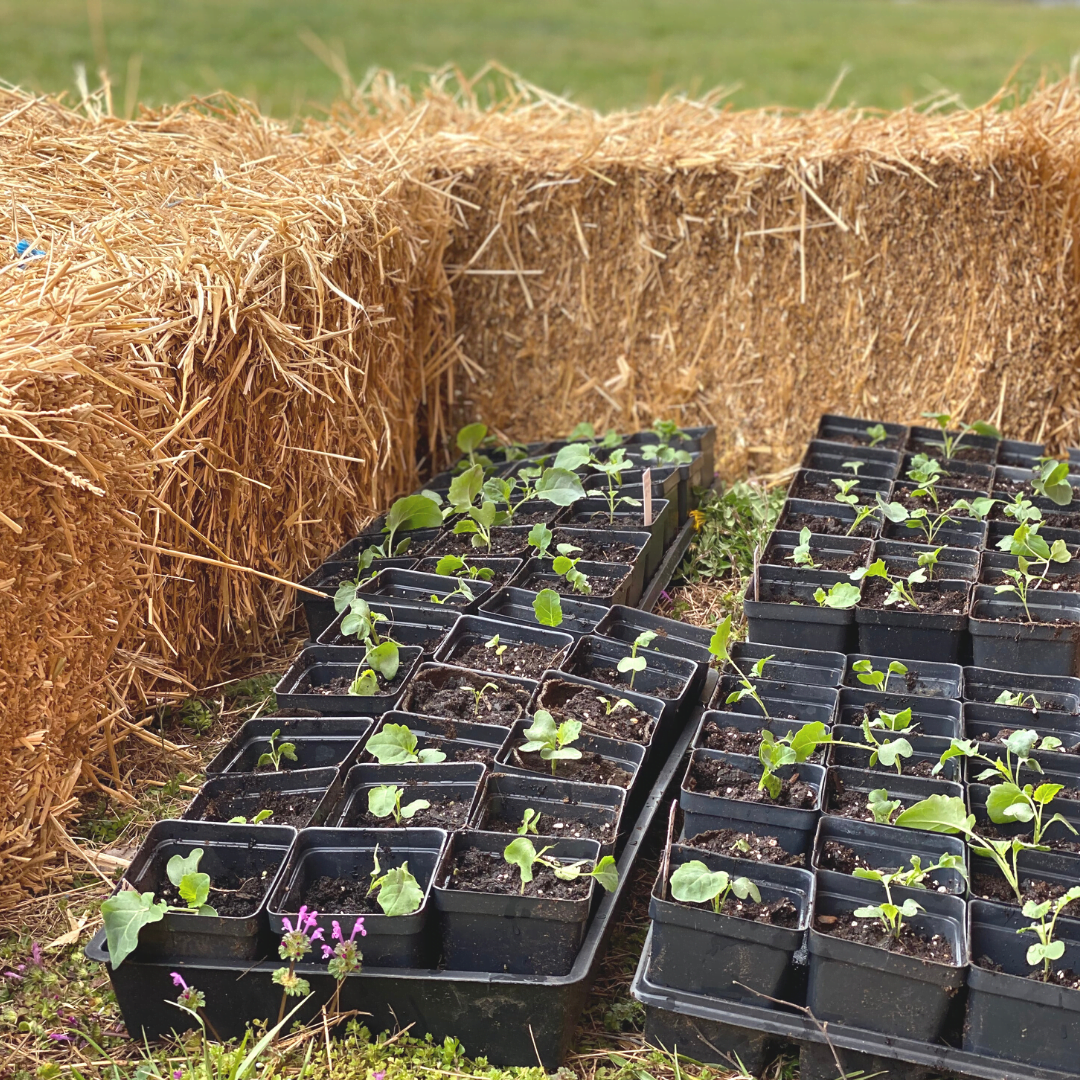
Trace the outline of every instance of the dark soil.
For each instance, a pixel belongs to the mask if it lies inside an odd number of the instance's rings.
[[[608,737],[645,744],[650,740],[656,723],[655,718],[631,705],[625,705],[609,713],[594,688],[583,688],[558,707],[550,710],[558,722],[568,718],[581,721],[585,728]],[[613,705],[618,699],[617,695],[610,695],[607,700]]]
[[[354,880],[324,876],[316,879],[306,887],[300,898],[300,904],[324,914],[366,915],[383,913],[377,902],[377,893],[367,895],[370,884],[370,877],[357,871],[358,879]],[[385,864],[385,853],[381,850],[380,862],[385,870],[391,868]]]
[[[237,875],[224,872],[219,872],[212,876],[208,904],[214,908],[219,916],[243,918],[252,915],[259,907],[269,885],[272,874],[267,874],[266,878],[256,877],[241,878]],[[178,889],[166,878],[156,897],[178,908],[186,908],[186,901],[180,897]]]
[[[453,673],[444,669],[436,672],[421,672],[409,688],[403,707],[408,711],[425,715],[483,723],[508,724],[525,715],[525,709],[531,694],[527,688],[495,678],[491,679],[465,672]],[[486,689],[478,703],[474,692],[493,682],[497,689]]]
[[[1075,989],[1080,989],[1080,975],[1071,969],[1053,969],[1049,981],[1064,988]],[[986,956],[973,959],[972,963],[981,968],[1002,974],[1008,974],[1003,967]],[[1037,982],[1043,982],[1043,967],[1038,966],[1022,977]]]
[[[1056,852],[1074,854],[1080,854],[1080,837],[1073,837],[1073,834],[1069,833],[1071,839],[1059,838],[1050,838],[1044,835],[1042,839],[1042,846]],[[988,839],[1010,839],[1013,834],[1003,831],[989,822],[979,821],[975,827],[979,835]],[[1030,842],[1031,834],[1027,833],[1021,836]]]
[[[820,861],[821,868],[849,875],[857,868],[868,869],[880,869],[886,872],[894,872],[898,867],[882,867],[876,863],[872,863],[861,857],[851,848],[839,841],[825,841]],[[927,888],[939,891],[947,891],[946,886],[932,876],[923,881]],[[923,862],[934,861],[924,857]],[[908,863],[905,868],[911,868]]]
[[[618,689],[646,692],[641,684],[635,687],[630,685],[630,673],[620,673],[615,665],[618,661],[610,660],[611,666],[607,666],[603,658],[597,657],[595,665],[589,662],[591,658],[586,655],[577,657],[570,673],[609,685]],[[673,680],[665,675],[663,683],[649,685],[647,694],[664,699],[675,699],[683,687],[681,683],[677,686],[672,685]]]
[[[250,819],[263,810],[273,810],[272,818],[267,819],[266,824],[289,826],[301,828],[307,824],[324,792],[277,791],[255,796],[222,795],[208,800],[200,820],[227,822],[233,817],[244,816]]]
[[[848,445],[868,447],[871,441],[869,436],[856,433],[845,434],[836,432],[832,432],[818,437],[829,442],[842,443]],[[898,449],[900,444],[900,437],[890,436],[885,441],[876,443],[875,449]]]
[[[798,910],[791,900],[783,898],[758,904],[750,900],[740,900],[730,895],[721,908],[719,914],[778,926],[797,927],[799,920]],[[712,910],[711,902],[704,904],[672,901],[687,908]]]
[[[1016,906],[1020,906],[1011,887],[999,873],[986,874],[972,873],[972,893],[978,897]],[[1024,902],[1031,901],[1039,903],[1049,900],[1055,900],[1067,891],[1067,887],[1028,877],[1021,875],[1019,880]],[[1080,913],[1080,900],[1071,902],[1063,909],[1066,916],[1074,917]]]
[[[613,822],[602,824],[560,817],[556,814],[544,812],[538,821],[534,820],[539,835],[578,839],[593,839],[604,844],[611,843],[615,840],[617,830]],[[521,825],[521,819],[508,820],[500,814],[483,810],[479,830],[514,834]]]
[[[1028,591],[1053,592],[1080,592],[1080,574],[1069,574],[1067,575],[1054,575],[1042,581],[1032,583]],[[983,576],[985,583],[994,585],[1006,583],[1008,579],[1002,570],[996,569],[987,569]]]
[[[493,569],[491,577],[473,579],[466,572],[459,575],[445,575],[448,583],[452,582],[455,578],[459,578],[469,585],[487,583],[491,585],[492,591],[506,584],[512,575],[505,571]],[[419,572],[435,574],[439,558],[423,558],[414,568]]]
[[[581,552],[573,552],[574,557],[585,561],[631,563],[637,558],[638,549],[633,545],[614,540],[606,540],[599,536],[595,538],[586,538],[568,535],[556,528],[550,548],[554,554],[557,550],[557,545],[561,543],[569,543],[581,548]]]
[[[591,574],[587,575],[590,592],[582,593],[564,578],[552,573],[539,571],[532,574],[521,583],[521,588],[535,592],[546,588],[554,590],[562,596],[586,602],[597,602],[612,597],[629,573],[617,578]]]
[[[946,763],[943,771],[935,777],[932,770],[939,760],[935,758],[918,759],[914,758],[897,758],[901,765],[903,775],[927,778],[953,779],[953,775],[948,773],[949,763]],[[895,766],[886,766],[878,762],[873,766],[869,765],[873,750],[869,748],[846,748],[854,760],[845,761],[844,764],[854,768],[882,770],[895,773]]]
[[[582,757],[578,759],[557,760],[555,775],[561,779],[598,784],[610,784],[625,788],[629,788],[634,776],[615,762],[588,751],[582,751]],[[540,758],[539,753],[522,754],[515,748],[511,753],[511,762],[531,772],[552,776],[551,763]]]
[[[838,517],[822,516],[806,513],[793,513],[788,511],[777,525],[778,529],[798,532],[805,526],[813,533],[834,536],[846,536],[852,522]],[[851,535],[859,537],[871,537],[876,536],[879,524],[876,517],[872,515],[861,523]]]
[[[496,655],[496,648],[487,648],[482,642],[464,647],[457,647],[451,661],[464,667],[527,678],[536,679],[546,670],[555,666],[561,650],[532,643],[506,643],[507,647],[501,655]]]
[[[427,635],[408,642],[409,645],[418,646],[423,649],[426,659],[433,653],[449,634],[451,627],[435,628],[429,628]],[[359,643],[357,638],[336,633],[332,639],[325,643],[329,645],[350,646],[355,646]],[[386,624],[383,629],[384,636],[396,639],[392,625]]]
[[[592,879],[584,876],[570,882],[558,879],[550,868],[537,864],[533,866],[533,880],[524,886],[523,893],[519,868],[505,862],[500,852],[486,852],[467,848],[456,855],[449,873],[438,883],[442,888],[497,894],[521,895],[551,899],[580,900],[588,896]]]
[[[753,731],[744,731],[732,726],[722,726],[715,721],[709,721],[703,729],[700,745],[708,749],[753,756],[757,756],[761,741],[761,730]],[[824,754],[824,747],[815,752],[808,760],[813,761],[820,760]]]
[[[491,534],[491,549],[478,549],[471,544],[471,534],[455,534],[448,532],[436,537],[420,554],[425,558],[453,554],[461,556],[508,555],[521,555],[527,546],[524,533],[507,532],[495,527]]]
[[[899,939],[892,936],[877,919],[856,918],[848,911],[836,916],[818,915],[814,922],[814,928],[822,933],[914,957],[922,960],[954,965],[955,959],[950,945],[942,936],[925,937],[912,928],[909,923],[904,923]]]
[[[378,818],[367,810],[367,791],[362,791],[352,805],[348,818],[342,822],[342,827],[373,828],[439,828],[451,831],[463,827],[467,819],[473,796],[454,798],[440,798],[436,792],[419,784],[406,787],[400,801],[403,807],[417,799],[426,799],[432,804],[429,808],[417,811],[410,819],[402,819],[400,826],[395,823],[392,817]]]
[[[967,591],[947,592],[932,591],[915,585],[912,590],[919,604],[919,614],[948,614],[961,615],[967,610],[968,596]],[[884,602],[890,591],[890,587],[882,578],[871,578],[863,582],[862,597],[859,606],[865,609],[886,610]],[[889,605],[892,610],[913,610],[906,604]]]
[[[550,505],[541,504],[531,507],[527,507],[516,512],[508,525],[533,525],[539,523],[543,523],[551,527],[558,510]]]
[[[1062,512],[1043,508],[1043,526],[1047,528],[1066,529],[1080,529],[1080,511],[1072,511]],[[1014,521],[1004,512],[1006,504],[998,503],[990,510],[989,519],[997,521]]]
[[[868,546],[863,548],[861,553],[825,552],[815,551],[811,546],[811,555],[818,568],[849,573],[866,565],[866,555]],[[785,552],[777,546],[771,545],[766,551],[762,563],[770,565],[782,565],[789,568],[802,569],[794,566],[791,555]]]
[[[614,524],[610,522],[610,517],[607,511],[598,511],[586,518],[579,519],[575,517],[568,520],[566,524],[570,527],[579,528],[632,530],[652,527],[644,525],[644,515],[639,512],[617,511]]]
[[[498,749],[487,746],[458,743],[451,743],[441,739],[418,737],[418,749],[435,748],[441,750],[446,756],[446,762],[480,762],[491,768],[494,764],[494,756]]]
[[[1004,595],[998,599],[1004,599],[1017,605],[1019,612],[1017,617],[999,617],[987,618],[986,613],[980,614],[979,618],[990,622],[1023,625],[1030,621],[1025,617],[1019,599],[1008,595]],[[1063,616],[1054,618],[1034,617],[1030,622],[1049,625],[1076,626],[1080,620],[1069,613],[1063,612]],[[1037,610],[1033,615],[1040,615]]]
[[[354,680],[354,676],[338,676],[323,684],[313,684],[310,674],[305,674],[292,692],[298,694],[308,694],[324,696],[350,696],[349,689]],[[379,690],[378,696],[391,695],[400,687],[408,671],[410,665],[403,663],[398,673],[393,680],[388,681],[381,675],[376,673]]]
[[[977,733],[977,740],[981,742],[998,742],[1003,743],[1007,742],[1008,738],[1018,730],[1027,730],[1019,728],[1002,728],[992,735],[989,731],[985,731]],[[1080,755],[1080,744],[1072,747],[1063,746],[1052,752],[1076,755]]]
[[[780,795],[773,801],[764,789],[759,788],[759,778],[743,771],[724,761],[712,759],[701,759],[694,762],[688,781],[689,790],[708,795],[713,795],[753,803],[761,803],[805,809],[816,809],[818,804],[817,794],[813,787],[795,777],[783,780]]]
[[[738,832],[730,829],[704,831],[689,839],[679,841],[684,845],[731,857],[766,863],[803,868],[807,865],[806,855],[788,853],[775,838],[751,833]]]
[[[826,812],[858,820],[874,822],[873,812],[867,808],[867,792],[859,790],[845,790],[843,782],[839,776],[833,775],[831,779],[831,786],[826,797]],[[890,792],[888,798],[900,801],[901,810],[915,804],[919,799],[894,794]],[[887,788],[888,784],[881,784]]]
[[[908,452],[913,454],[922,453],[937,460],[946,474],[949,460],[963,462],[993,464],[996,458],[996,450],[979,446],[963,443],[955,449],[951,459],[943,457],[944,447],[942,443],[919,441],[911,441],[907,448]]]

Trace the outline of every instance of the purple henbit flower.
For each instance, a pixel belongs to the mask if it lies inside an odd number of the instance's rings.
[[[41,946],[34,940],[31,945],[31,960],[33,964],[39,967],[44,967],[43,956]]]
[[[323,959],[325,961],[334,955],[334,949],[328,945],[324,944],[321,946]]]
[[[71,1035],[63,1033],[49,1033],[48,1038],[54,1042],[63,1043],[70,1043],[74,1041]]]
[[[188,985],[182,976],[177,972],[170,973],[174,986],[183,990],[188,990]]]
[[[374,1073],[372,1079],[373,1080],[384,1080],[386,1074],[384,1070],[379,1071]]]
[[[173,1080],[182,1080],[183,1075],[182,1070],[176,1069],[178,1070],[174,1070],[172,1074]]]

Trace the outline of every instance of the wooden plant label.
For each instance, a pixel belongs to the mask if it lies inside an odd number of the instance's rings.
[[[651,526],[653,520],[652,505],[651,468],[644,468],[642,476],[643,496],[643,522],[646,527]]]

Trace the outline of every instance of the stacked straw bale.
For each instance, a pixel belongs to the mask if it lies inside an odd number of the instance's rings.
[[[132,720],[147,716],[146,702],[212,682],[232,659],[271,648],[296,595],[281,583],[296,580],[417,477],[416,451],[439,439],[448,396],[448,301],[440,247],[447,237],[442,198],[395,168],[384,169],[342,152],[325,129],[299,135],[224,98],[123,124],[102,114],[93,100],[78,114],[55,103],[4,91],[0,102],[0,637],[0,904],[85,867],[65,825],[79,791],[93,786],[126,801],[124,752],[131,739],[154,740]],[[46,254],[30,261],[14,257],[19,238]]]
[[[468,409],[525,438],[567,430],[583,417],[621,428],[647,425],[658,416],[718,425],[721,471],[789,465],[824,410],[910,421],[929,408],[997,421],[1012,434],[1061,446],[1078,440],[1076,282],[1080,95],[1071,81],[1044,89],[1023,103],[995,101],[976,111],[936,115],[907,110],[886,116],[823,110],[797,115],[723,112],[698,102],[670,101],[638,113],[600,117],[519,85],[514,107],[489,112],[430,108],[423,152],[435,174],[456,178],[457,205],[447,262],[464,356],[483,372],[469,389]]]

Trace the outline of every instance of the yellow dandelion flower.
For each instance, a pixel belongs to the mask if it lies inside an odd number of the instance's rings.
[[[706,519],[704,512],[695,509],[690,511],[690,515],[693,521],[695,531],[700,531]]]

